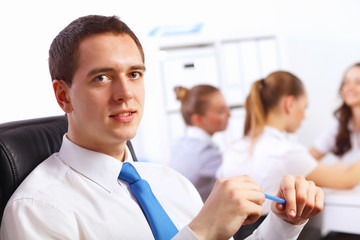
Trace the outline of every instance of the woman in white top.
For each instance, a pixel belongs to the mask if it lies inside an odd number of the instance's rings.
[[[337,122],[323,132],[315,141],[313,145],[310,149],[310,153],[315,159],[320,160],[328,153],[332,153],[340,159],[344,164],[351,164],[360,159],[360,63],[356,63],[347,69],[343,78],[340,89],[340,94],[343,100],[341,106],[334,112]]]
[[[291,142],[287,137],[287,133],[294,133],[299,128],[304,117],[307,104],[307,96],[302,82],[295,76],[289,72],[280,71],[269,74],[265,79],[259,80],[254,82],[245,104],[246,112],[244,134],[244,138],[239,140],[225,150],[223,158],[223,163],[218,172],[218,177],[226,177],[245,174],[249,175],[260,185],[264,192],[271,194],[275,194],[281,178],[284,174],[301,175],[312,181],[317,185],[321,187],[338,188],[350,188],[356,186],[360,180],[360,161],[358,161],[347,169],[339,169],[334,166],[326,165],[318,162],[308,153],[307,149],[297,143]],[[269,203],[265,202],[264,213],[266,214],[269,208]]]
[[[187,126],[184,136],[177,140],[173,147],[170,162],[170,166],[189,179],[198,190],[203,200],[206,200],[212,189],[216,180],[215,174],[222,161],[222,155],[217,145],[211,140],[214,133],[225,130],[227,126],[230,115],[230,111],[226,104],[225,99],[218,88],[208,85],[198,85],[189,89],[179,86],[174,89],[178,100],[181,101],[181,112],[184,120]]]

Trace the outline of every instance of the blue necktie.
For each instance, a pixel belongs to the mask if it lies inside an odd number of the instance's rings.
[[[158,240],[168,240],[175,236],[178,230],[173,223],[154,195],[147,181],[142,179],[132,164],[125,162],[123,165],[119,175],[119,179],[121,179],[129,183],[131,189],[141,207],[142,210],[149,224],[155,239]]]

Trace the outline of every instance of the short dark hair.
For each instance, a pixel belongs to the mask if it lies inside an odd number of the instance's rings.
[[[49,68],[52,81],[55,80],[62,80],[66,82],[68,86],[71,86],[73,77],[77,67],[78,49],[81,41],[86,38],[94,35],[104,33],[127,34],[134,40],[141,54],[143,62],[145,61],[143,48],[139,40],[129,27],[116,16],[109,16],[111,17],[96,15],[88,15],[77,19],[72,22],[66,27],[56,36],[51,45],[49,51]]]

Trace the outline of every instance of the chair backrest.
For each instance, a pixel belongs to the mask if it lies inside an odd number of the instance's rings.
[[[52,154],[59,151],[62,143],[62,137],[67,131],[68,127],[68,123],[65,116],[56,116],[52,117],[49,117],[10,122],[6,123],[0,124],[0,223],[1,221],[5,206],[12,194],[29,173],[38,165]],[[134,161],[137,161],[133,148],[129,140],[127,144]]]

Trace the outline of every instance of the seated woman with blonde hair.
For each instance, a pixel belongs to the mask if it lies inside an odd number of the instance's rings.
[[[212,136],[217,132],[223,131],[227,128],[230,111],[226,104],[224,97],[218,88],[210,85],[196,85],[190,89],[180,86],[176,87],[174,90],[178,99],[181,103],[181,111],[186,127],[184,135],[176,141],[173,146],[169,166],[173,168],[189,179],[198,190],[204,202],[209,195],[216,181],[216,172],[222,161],[222,155],[217,144],[213,141]]]

